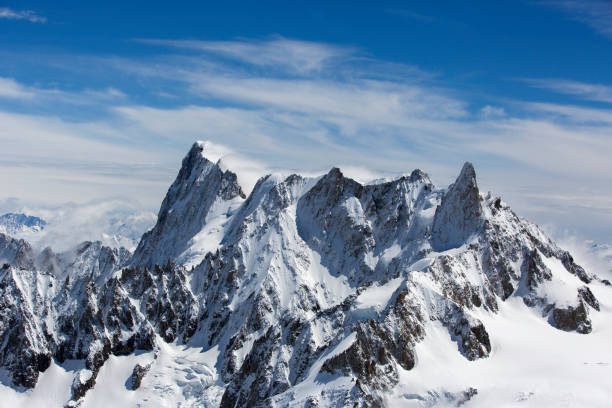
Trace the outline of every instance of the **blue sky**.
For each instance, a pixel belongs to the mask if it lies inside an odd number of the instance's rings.
[[[193,140],[211,140],[211,156],[222,156],[250,185],[260,173],[282,169],[315,174],[337,164],[359,179],[396,175],[420,167],[442,186],[452,181],[465,160],[474,162],[482,188],[501,195],[520,214],[536,222],[603,241],[612,240],[612,2],[559,0],[553,1],[391,2],[196,2],[192,3],[108,2],[96,7],[83,2],[9,2],[0,4],[0,162],[0,201],[55,204],[121,197],[155,211]]]

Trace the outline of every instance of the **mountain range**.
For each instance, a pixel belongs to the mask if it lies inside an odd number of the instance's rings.
[[[28,215],[21,213],[7,213],[0,216],[0,233],[11,235],[15,235],[28,232],[33,233],[41,231],[46,227],[46,221],[38,217]]]
[[[132,252],[138,244],[143,233],[155,225],[156,217],[152,212],[141,210],[136,206],[122,200],[111,199],[82,204],[68,203],[50,206],[21,207],[17,205],[11,206],[32,212],[44,214],[40,216],[33,216],[20,212],[11,212],[0,216],[0,232],[15,238],[25,240],[37,249],[44,248],[50,246],[59,251],[64,251],[74,247],[85,240],[99,240],[106,246],[117,248],[125,247]]]
[[[233,171],[207,159],[204,143],[194,143],[161,205],[155,225],[143,235],[134,251],[106,246],[99,242],[85,242],[67,251],[39,250],[26,241],[0,233],[0,393],[13,405],[31,405],[44,400],[47,406],[143,406],[280,407],[485,406],[522,403],[526,406],[554,406],[566,402],[579,406],[605,406],[609,401],[611,319],[612,289],[608,276],[585,269],[535,225],[516,215],[501,198],[480,192],[472,164],[465,163],[453,185],[437,188],[420,169],[392,180],[363,184],[347,177],[336,167],[318,178],[296,175],[265,175],[247,195]]]

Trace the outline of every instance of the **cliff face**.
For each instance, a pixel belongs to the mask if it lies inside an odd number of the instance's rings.
[[[179,257],[193,244],[192,240],[201,232],[212,216],[219,215],[219,208],[229,212],[232,205],[237,206],[245,197],[238,183],[236,175],[230,171],[223,171],[218,163],[213,163],[204,157],[203,153],[204,145],[196,142],[183,160],[182,166],[176,179],[170,187],[162,203],[158,216],[157,222],[153,229],[144,234],[134,254],[133,263],[150,266],[166,263],[170,259],[175,260]]]
[[[532,224],[516,216],[501,199],[480,194],[473,167],[467,162],[456,181],[447,189],[437,189],[423,172],[416,170],[411,175],[375,185],[362,185],[334,169],[320,178],[266,176],[260,180],[246,200],[234,174],[207,160],[202,144],[194,144],[163,201],[156,226],[144,235],[133,257],[91,242],[68,254],[36,254],[25,244],[0,235],[0,258],[7,260],[0,273],[0,334],[3,346],[0,364],[11,372],[14,384],[34,388],[39,374],[53,362],[79,358],[87,362],[72,384],[72,403],[76,403],[94,386],[97,374],[109,356],[158,349],[162,343],[183,344],[203,350],[216,350],[216,358],[202,373],[193,398],[201,405],[229,407],[264,406],[336,406],[347,400],[356,406],[379,406],[385,394],[400,381],[400,371],[413,369],[419,357],[416,346],[425,339],[430,322],[439,322],[456,344],[457,352],[470,361],[488,357],[493,348],[489,330],[477,316],[482,312],[495,313],[502,302],[518,297],[557,329],[587,334],[592,330],[591,315],[601,308],[589,286],[594,278]],[[156,370],[154,363],[135,367],[130,387],[146,384],[148,372]]]

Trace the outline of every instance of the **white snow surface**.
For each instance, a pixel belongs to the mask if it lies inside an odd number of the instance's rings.
[[[214,384],[217,379],[215,365],[218,352],[216,348],[203,352],[201,348],[196,348],[167,343],[159,341],[159,349],[154,352],[137,353],[129,356],[112,356],[99,373],[96,386],[83,398],[83,407],[104,408],[109,406],[122,407],[163,407],[196,406],[212,407],[219,398],[218,391]],[[142,365],[151,364],[151,368],[143,379],[140,387],[136,390],[128,389],[127,384],[133,369],[138,362]]]
[[[39,382],[35,388],[31,390],[17,390],[10,385],[10,380],[5,370],[0,371],[0,406],[5,407],[25,408],[34,407],[63,407],[66,403],[70,394],[70,390],[73,380],[79,369],[84,366],[82,362],[78,361],[69,361],[64,364],[59,365],[54,362],[51,365],[40,377]]]
[[[177,259],[177,261],[189,268],[196,266],[202,261],[208,252],[213,252],[219,247],[222,240],[226,233],[227,227],[231,224],[232,218],[237,208],[241,205],[243,200],[238,197],[231,200],[216,200],[211,207],[206,218],[206,223],[202,230],[194,236],[188,244],[189,246]]]
[[[601,301],[602,313],[593,316],[595,330],[588,335],[559,331],[551,326],[518,298],[511,299],[503,303],[498,314],[476,313],[491,334],[492,352],[488,358],[469,362],[457,352],[457,345],[451,340],[448,331],[435,322],[429,323],[425,340],[417,345],[418,361],[415,367],[409,371],[402,370],[400,382],[388,397],[387,404],[391,407],[413,407],[456,406],[456,401],[449,401],[444,393],[459,393],[471,387],[478,389],[478,394],[461,406],[478,408],[493,407],[609,407],[612,396],[612,349],[609,345],[612,338],[612,288],[598,284],[593,286],[593,292]]]
[[[101,369],[96,380],[96,386],[85,395],[79,407],[89,408],[124,407],[128,408],[143,407],[174,407],[183,406],[214,407],[218,405],[223,389],[216,384],[217,376],[215,368],[218,352],[216,347],[206,351],[198,348],[169,344],[159,340],[159,350],[147,352],[139,352],[126,356],[111,356]],[[41,376],[35,390],[17,390],[10,386],[10,381],[4,371],[0,372],[0,406],[13,408],[42,407],[62,407],[68,402],[73,379],[84,371],[84,361],[75,360],[59,365],[55,362]],[[129,388],[129,379],[136,364],[151,364],[151,368],[143,379],[140,387],[136,391]]]
[[[536,293],[550,302],[555,304],[560,307],[574,306],[577,290],[585,285],[576,276],[569,273],[558,259],[554,258],[548,258],[542,255],[542,259],[544,263],[552,272],[555,277],[555,279],[541,283],[537,288]]]
[[[391,297],[400,286],[404,279],[400,278],[396,278],[382,285],[375,284],[364,291],[358,296],[355,302],[355,309],[367,309],[372,308],[378,311],[385,309]]]

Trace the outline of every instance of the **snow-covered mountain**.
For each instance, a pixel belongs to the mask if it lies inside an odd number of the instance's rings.
[[[78,204],[70,203],[48,206],[24,203],[14,199],[11,208],[39,215],[40,217],[29,216],[19,213],[9,213],[0,217],[0,232],[15,238],[24,239],[38,249],[51,246],[56,250],[65,251],[86,240],[101,241],[104,245],[118,249],[124,247],[133,251],[138,244],[143,233],[153,227],[156,221],[156,216],[152,212],[144,210],[137,205],[121,199],[111,199]]]
[[[589,252],[595,256],[595,257],[603,262],[607,265],[608,271],[612,273],[612,245],[608,244],[599,244],[590,242],[588,248]]]
[[[43,230],[46,225],[46,221],[38,217],[28,215],[21,213],[8,213],[0,216],[0,233],[11,235],[14,235],[22,233],[35,233]]]
[[[524,402],[528,406],[556,405],[567,400],[581,405],[604,406],[609,400],[610,359],[612,290],[608,281],[577,264],[571,254],[557,246],[536,226],[517,216],[500,198],[479,192],[473,165],[466,163],[453,185],[438,189],[420,169],[391,181],[364,185],[346,177],[337,167],[318,178],[272,175],[261,178],[246,198],[235,173],[207,159],[203,144],[195,143],[188,154],[160,209],[155,227],[144,235],[130,260],[126,252],[89,242],[69,253],[54,254],[50,249],[35,254],[27,242],[0,235],[0,296],[1,392],[11,404],[51,404],[75,406],[199,406],[216,407],[459,406],[489,406]]]

